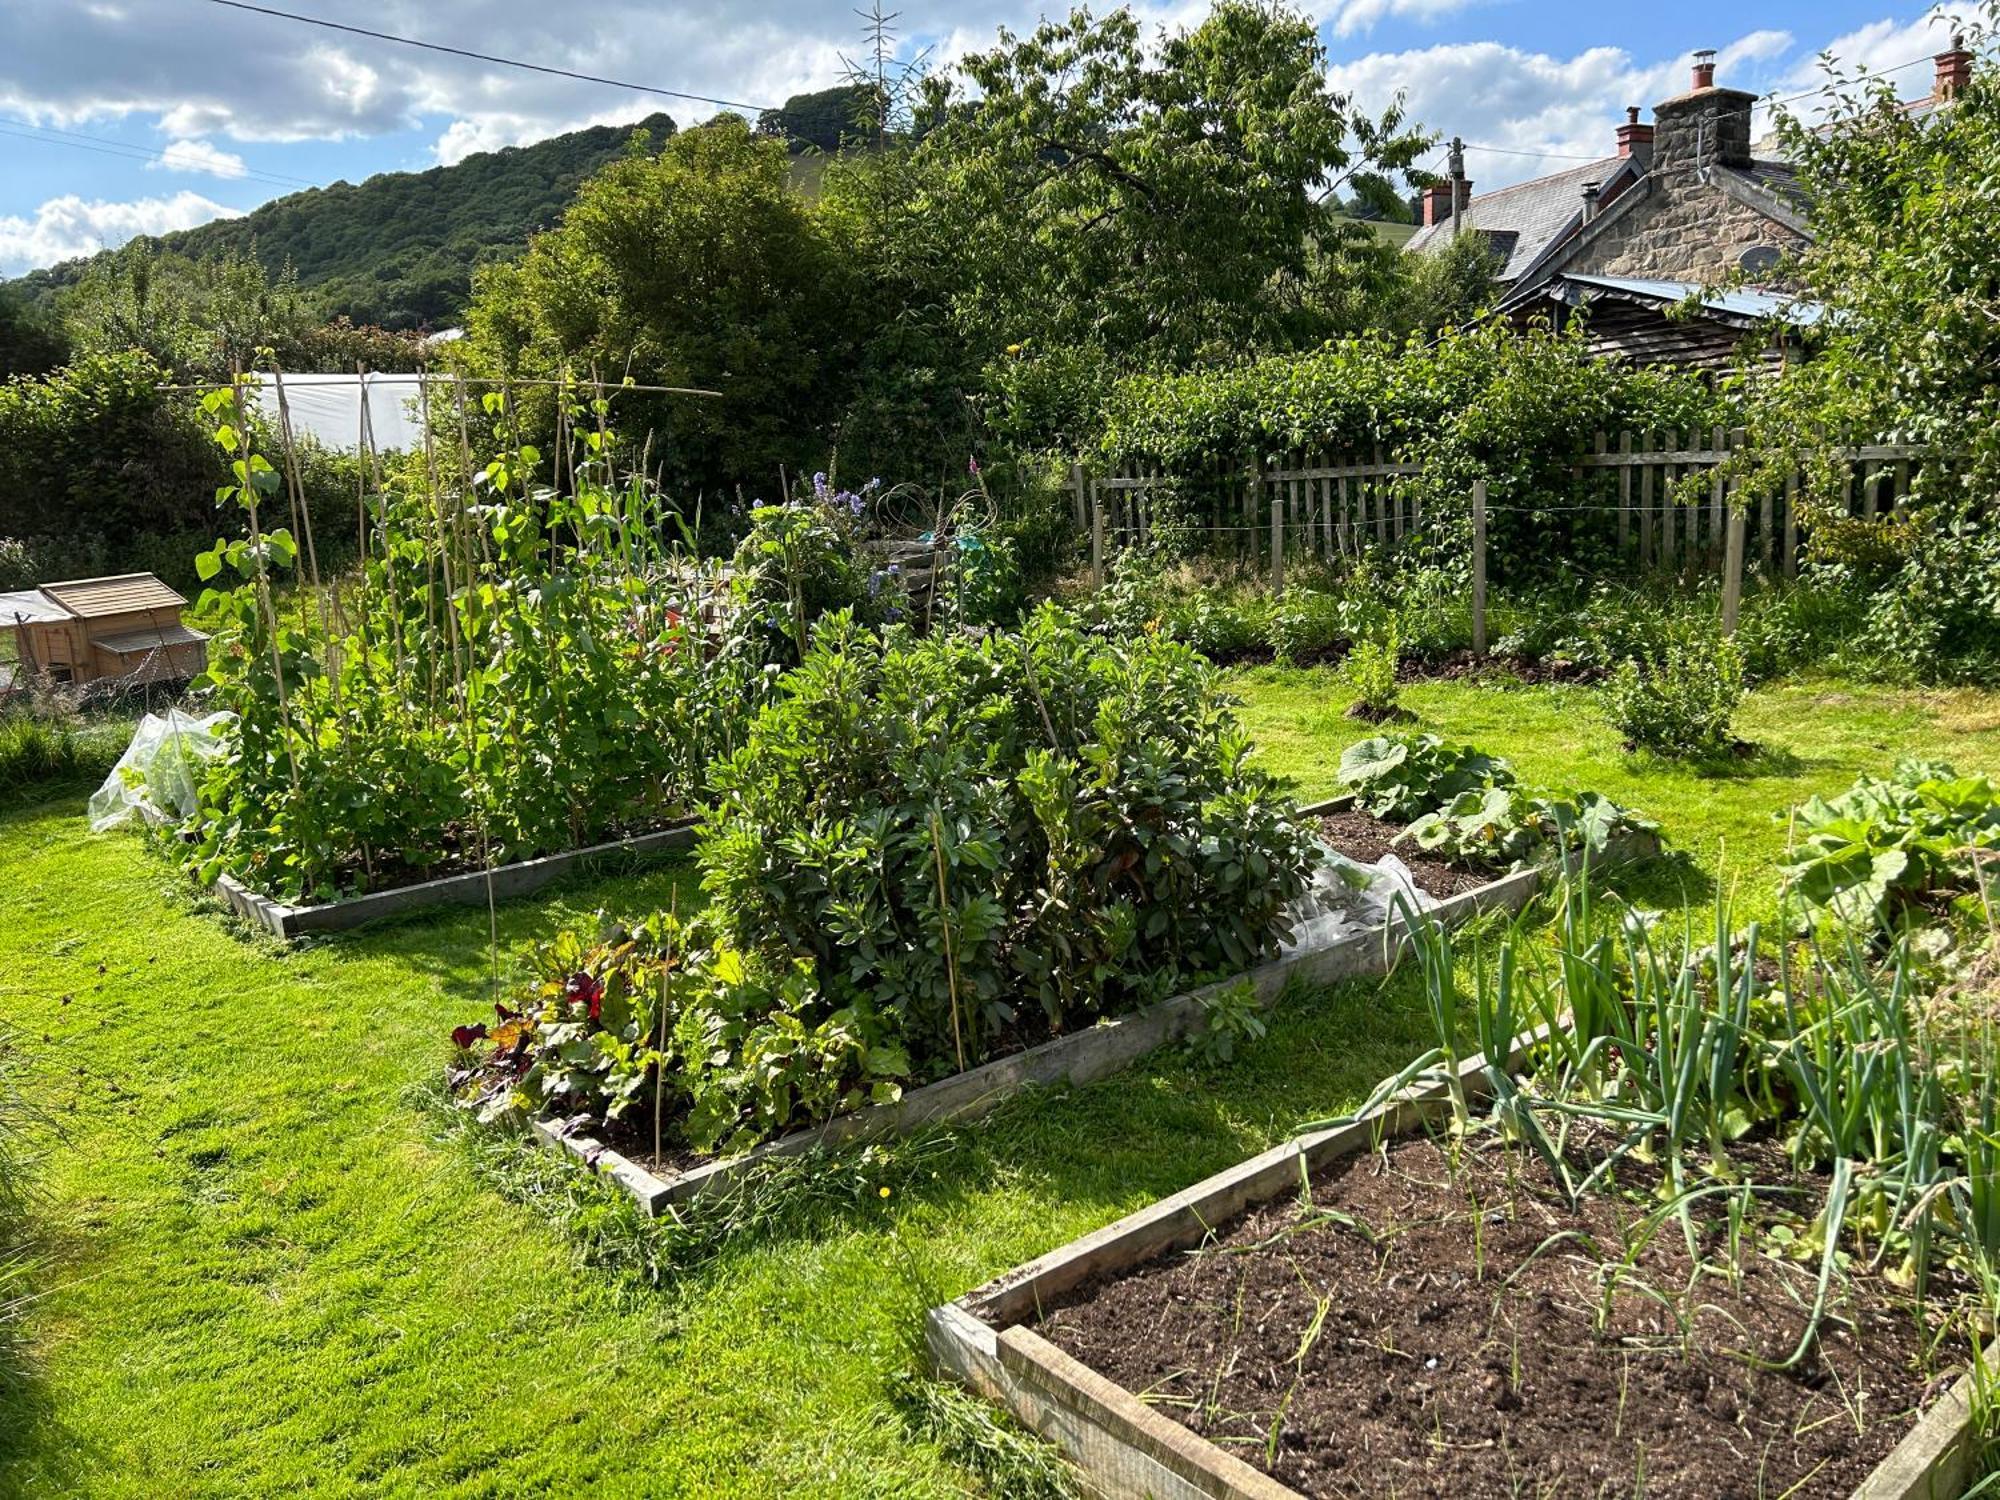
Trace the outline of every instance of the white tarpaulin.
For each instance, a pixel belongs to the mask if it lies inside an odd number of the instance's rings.
[[[365,374],[286,374],[282,380],[284,402],[294,437],[310,436],[327,449],[355,452],[360,446],[360,420],[363,401],[367,404],[373,448],[379,452],[419,448],[423,440],[419,396],[422,383],[450,377],[370,372]],[[278,383],[268,375],[253,389],[251,398],[261,414],[275,426],[278,415]]]
[[[39,590],[0,593],[0,628],[26,624],[47,623],[71,618],[69,612]]]
[[[235,717],[226,711],[199,717],[170,708],[164,716],[148,714],[143,718],[130,745],[100,788],[89,800],[88,813],[92,832],[103,832],[138,815],[149,823],[162,826],[179,823],[197,810],[200,778],[206,773],[204,763],[225,749],[219,730]]]
[[[1287,910],[1295,928],[1293,939],[1281,945],[1284,954],[1319,948],[1363,932],[1375,930],[1392,917],[1408,917],[1396,907],[1399,897],[1411,911],[1427,911],[1439,903],[1417,886],[1407,865],[1391,852],[1374,864],[1359,864],[1320,840],[1318,861],[1309,887]]]

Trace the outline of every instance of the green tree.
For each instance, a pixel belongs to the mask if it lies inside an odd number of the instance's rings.
[[[201,382],[225,381],[235,367],[252,368],[260,364],[259,350],[268,347],[296,369],[304,340],[320,320],[288,271],[271,278],[253,256],[230,252],[197,262],[137,240],[115,254],[92,263],[81,282],[58,299],[65,332],[77,353],[107,355],[140,350],[175,378]]]
[[[926,132],[917,150],[921,213],[960,251],[948,290],[958,327],[991,358],[1019,345],[1031,360],[1075,361],[1086,350],[1123,369],[1234,358],[1244,349],[1298,347],[1331,331],[1322,287],[1356,254],[1374,257],[1371,232],[1318,201],[1333,187],[1379,199],[1395,174],[1410,175],[1429,138],[1406,130],[1398,109],[1372,120],[1327,85],[1324,52],[1311,19],[1280,5],[1222,0],[1201,24],[1146,47],[1139,22],[1124,8],[1099,18],[1081,9],[963,60],[962,79],[932,80],[920,116]],[[1065,380],[1075,391],[1093,383],[1082,371]]]
[[[1781,114],[1779,133],[1808,199],[1812,243],[1780,272],[1803,296],[1824,306],[1810,359],[1790,365],[1780,380],[1752,386],[1751,425],[1772,459],[1759,477],[1774,485],[1799,460],[1813,467],[1829,433],[1855,441],[1906,441],[1931,450],[1918,481],[1925,498],[1953,512],[1989,505],[2000,484],[2000,235],[2000,95],[1990,55],[2000,7],[1989,0],[1967,40],[1981,53],[1969,85],[1949,107],[1916,113],[1898,103],[1893,83],[1830,66],[1825,117],[1812,121]],[[1839,492],[1830,474],[1815,489],[1830,499]]]
[[[54,368],[67,358],[68,349],[59,327],[45,309],[13,285],[0,283],[0,377],[39,374]]]
[[[524,259],[481,272],[468,325],[472,359],[484,366],[513,373],[575,372],[720,391],[719,398],[630,396],[620,400],[617,423],[628,439],[650,438],[651,458],[682,486],[731,495],[737,482],[775,489],[780,463],[795,472],[819,463],[848,382],[850,276],[849,264],[809,207],[788,189],[786,152],[776,140],[756,138],[740,117],[728,116],[675,136],[656,157],[637,150],[587,182],[557,228],[536,238]]]
[[[1946,107],[1918,113],[1901,106],[1890,83],[1832,67],[1824,119],[1781,118],[1780,131],[1808,198],[1813,241],[1781,271],[1800,293],[1823,307],[1809,359],[1789,365],[1778,380],[1748,380],[1752,456],[1740,462],[1746,500],[1804,468],[1810,556],[1816,574],[1866,593],[1865,614],[1850,638],[1855,654],[1893,673],[1926,679],[2000,679],[2000,535],[1994,528],[2000,485],[2000,239],[1992,230],[2000,209],[2000,89],[1993,70],[1999,5],[1989,0],[1966,38],[1977,54],[1970,81]],[[1841,445],[1884,441],[1914,444],[1920,452],[1912,500],[1872,517],[1846,514],[1851,472]]]
[[[856,83],[790,96],[781,108],[763,110],[757,120],[757,133],[782,140],[790,151],[815,150],[831,154],[850,144],[872,143],[878,130],[874,123],[882,114],[881,93],[872,83]]]

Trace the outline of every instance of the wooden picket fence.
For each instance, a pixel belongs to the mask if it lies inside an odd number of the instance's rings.
[[[1593,498],[1616,516],[1617,548],[1643,568],[1695,575],[1723,570],[1727,557],[1731,497],[1720,474],[1708,485],[1706,503],[1678,503],[1674,497],[1690,478],[1711,471],[1745,443],[1742,431],[1717,428],[1707,433],[1596,434],[1592,453],[1577,462],[1587,504]],[[1873,517],[1890,513],[1909,496],[1917,448],[1875,443],[1847,449],[1841,457],[1845,475],[1840,506],[1850,514]],[[1746,565],[1755,566],[1766,576],[1795,575],[1800,554],[1800,475],[1788,479],[1782,497],[1765,494],[1743,516]]]
[[[1091,537],[1093,568],[1100,580],[1107,555],[1122,547],[1149,542],[1158,534],[1169,493],[1201,494],[1200,506],[1178,505],[1172,524],[1208,534],[1213,549],[1268,557],[1275,587],[1282,587],[1286,554],[1338,559],[1396,543],[1422,529],[1421,465],[1386,460],[1378,448],[1371,456],[1314,454],[1202,476],[1174,476],[1152,465],[1128,464],[1102,475],[1073,465],[1071,485],[1074,522]],[[1554,512],[1587,513],[1611,528],[1617,552],[1639,570],[1695,577],[1722,574],[1728,562],[1731,497],[1719,472],[1696,504],[1685,499],[1688,485],[1742,449],[1743,433],[1718,428],[1708,432],[1599,433],[1573,467],[1573,492],[1527,508],[1545,517]],[[1795,574],[1801,547],[1801,477],[1793,476],[1781,496],[1764,495],[1742,517],[1744,566],[1769,577]],[[1918,449],[1873,443],[1844,451],[1844,506],[1850,514],[1873,517],[1891,512],[1908,497]]]

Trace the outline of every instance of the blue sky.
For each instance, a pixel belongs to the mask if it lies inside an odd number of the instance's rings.
[[[470,150],[525,142],[585,124],[633,119],[664,106],[684,122],[707,117],[714,107],[530,75],[222,8],[206,0],[0,0],[0,276],[118,242],[132,234],[187,226],[310,185],[456,160]],[[1721,81],[1762,93],[1812,88],[1820,49],[1873,69],[1929,58],[1950,34],[1929,7],[1853,0],[1655,7],[1516,0],[1342,0],[1315,7],[1336,82],[1373,108],[1403,90],[1414,118],[1474,143],[1468,170],[1481,190],[1561,168],[1569,157],[1605,154],[1625,104],[1648,106],[1685,86],[1688,52],[1708,46],[1722,51]],[[858,28],[847,0],[597,0],[587,11],[528,0],[272,0],[281,8],[484,51],[759,104],[839,81],[842,54],[859,50]],[[901,0],[906,50],[928,44],[940,62],[991,42],[996,26],[1030,27],[1044,6],[1002,0]],[[1202,0],[1151,0],[1134,8],[1161,25],[1187,25],[1207,9]],[[1931,69],[1922,61],[1894,75],[1907,96],[1926,93]]]

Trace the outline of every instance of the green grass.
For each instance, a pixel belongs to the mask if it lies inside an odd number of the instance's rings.
[[[1660,821],[1671,846],[1687,854],[1684,883],[1688,901],[1704,906],[1718,877],[1727,884],[1744,916],[1768,916],[1775,907],[1773,874],[1788,834],[1783,820],[1772,815],[1810,797],[1843,791],[1862,772],[1886,772],[1901,755],[1953,760],[1962,772],[2000,772],[2000,693],[1894,690],[1825,681],[1781,684],[1752,693],[1735,721],[1738,733],[1759,747],[1759,752],[1714,774],[1648,756],[1627,756],[1601,716],[1595,689],[1561,686],[1474,686],[1461,682],[1428,682],[1406,686],[1401,701],[1418,719],[1407,728],[1434,732],[1508,757],[1525,782],[1597,790]],[[1344,716],[1353,695],[1333,669],[1288,670],[1265,667],[1230,674],[1231,690],[1246,701],[1241,715],[1271,767],[1307,796],[1334,792],[1339,749],[1376,731]],[[1678,895],[1671,868],[1648,883],[1647,897],[1662,905]]]
[[[193,905],[137,837],[88,835],[76,797],[0,812],[0,1014],[38,1051],[44,1099],[65,1134],[45,1163],[45,1232],[31,1382],[0,1396],[0,1493],[166,1496],[260,1493],[923,1496],[977,1493],[1009,1445],[956,1441],[937,1404],[907,1400],[924,1307],[1270,1144],[1301,1122],[1350,1106],[1426,1044],[1421,1002],[1408,977],[1287,1000],[1268,1037],[1219,1070],[1167,1055],[1109,1084],[1043,1099],[884,1168],[895,1194],[782,1218],[660,1284],[583,1261],[584,1246],[616,1257],[638,1240],[612,1200],[571,1174],[447,1138],[429,1107],[451,1023],[477,1016],[490,998],[484,911],[417,918],[290,952],[243,937]],[[1781,836],[1769,809],[1912,752],[1955,756],[1965,769],[1996,769],[2000,695],[1921,696],[1821,685],[1760,693],[1744,715],[1748,734],[1783,751],[1722,782],[1622,761],[1584,693],[1428,685],[1407,694],[1427,725],[1511,755],[1527,778],[1592,784],[1652,811],[1693,858],[1681,882],[1714,874],[1723,843],[1747,894],[1761,894]],[[1273,764],[1310,793],[1330,787],[1330,759],[1357,733],[1327,675],[1262,669],[1235,677]],[[565,924],[663,901],[685,868],[583,883],[500,911],[506,961]]]

